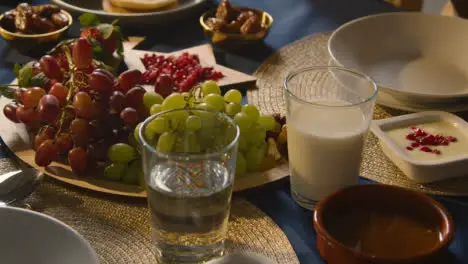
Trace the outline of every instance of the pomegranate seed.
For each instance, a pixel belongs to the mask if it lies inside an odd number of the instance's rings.
[[[406,148],[407,150],[412,151],[414,149],[412,147],[408,146]]]
[[[432,149],[428,147],[422,147],[420,150],[424,152],[432,152]]]
[[[411,147],[416,148],[420,146],[420,144],[415,142],[411,144]]]
[[[434,153],[438,155],[439,155],[442,153],[438,150],[433,150],[433,154]]]
[[[197,84],[206,80],[218,80],[224,77],[223,73],[214,71],[213,67],[203,67],[200,63],[199,57],[194,54],[189,54],[185,52],[177,57],[171,56],[168,57],[145,54],[141,60],[147,70],[141,75],[145,84],[155,84],[159,76],[163,74],[171,76],[174,84],[176,86],[178,91],[188,91]]]

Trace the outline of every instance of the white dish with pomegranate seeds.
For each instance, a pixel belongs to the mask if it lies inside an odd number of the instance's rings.
[[[371,131],[380,139],[380,144],[384,153],[411,179],[419,183],[428,183],[442,180],[450,178],[468,175],[468,123],[457,116],[446,112],[436,111],[429,111],[372,121]]]

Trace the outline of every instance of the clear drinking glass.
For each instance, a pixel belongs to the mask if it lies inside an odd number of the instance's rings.
[[[378,88],[374,81],[364,74],[344,68],[328,66],[317,66],[298,70],[288,75],[284,84],[287,109],[287,137],[292,196],[298,204],[305,208],[313,210],[318,202],[328,194],[344,187],[358,183],[361,155],[372,115]]]
[[[198,109],[177,109],[152,115],[143,123],[139,131],[139,136],[142,149],[143,163],[149,207],[151,212],[151,218],[153,238],[160,263],[199,263],[223,255],[232,190],[237,154],[237,144],[239,136],[239,129],[236,123],[229,117],[222,113]],[[170,132],[166,132],[154,138],[147,131],[154,129],[156,124],[162,125],[161,120],[165,120]],[[187,118],[197,120],[188,125]]]

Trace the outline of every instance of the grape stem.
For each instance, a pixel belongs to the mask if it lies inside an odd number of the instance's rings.
[[[71,106],[72,108],[71,102],[74,92],[75,86],[74,81],[75,83],[75,74],[76,68],[74,64],[73,63],[69,47],[66,45],[61,46],[61,47],[65,54],[69,65],[70,73],[69,86],[68,93],[66,99],[66,105],[63,107],[61,115],[59,122],[59,128],[55,136],[55,140],[62,131],[63,129],[63,124],[65,120],[66,116],[66,112],[65,110],[66,108]]]

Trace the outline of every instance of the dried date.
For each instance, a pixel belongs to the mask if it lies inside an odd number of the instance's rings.
[[[257,16],[251,16],[253,17],[249,17],[241,27],[240,30],[241,34],[251,34],[260,32],[262,30],[262,26]]]
[[[51,15],[51,19],[54,24],[58,27],[61,28],[66,26],[69,22],[68,18],[65,14],[58,12],[60,13],[55,13]]]

